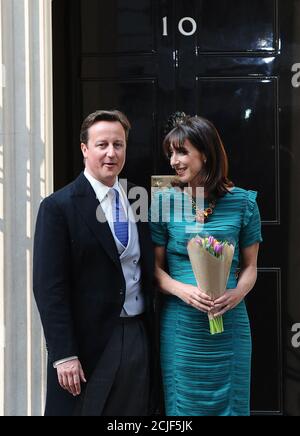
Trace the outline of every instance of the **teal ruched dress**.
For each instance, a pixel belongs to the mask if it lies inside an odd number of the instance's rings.
[[[224,333],[211,335],[207,315],[172,295],[163,295],[163,304],[161,314],[160,336],[161,344],[161,364],[166,412],[166,416],[247,416],[250,412],[249,400],[250,394],[251,336],[248,316],[244,301],[223,315]],[[226,291],[236,287],[237,281],[236,275],[239,263],[240,249],[262,241],[260,216],[256,201],[256,192],[234,187],[231,192],[218,200],[213,213],[200,231],[195,227],[200,225],[193,218],[195,211],[185,212],[183,218],[178,219],[181,212],[181,205],[187,201],[187,194],[172,188],[156,193],[151,209],[151,224],[152,238],[155,245],[166,247],[167,268],[171,277],[183,283],[196,285],[187,250],[187,244],[190,238],[198,234],[205,236],[211,235],[221,240],[228,240],[235,243],[235,252]],[[208,207],[206,199],[203,207]],[[168,203],[169,207],[163,207]]]

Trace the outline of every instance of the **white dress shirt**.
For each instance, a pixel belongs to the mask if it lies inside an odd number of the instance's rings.
[[[123,189],[119,183],[117,177],[113,186],[109,187],[105,185],[99,181],[89,174],[85,168],[84,174],[87,179],[90,183],[94,191],[104,213],[107,221],[110,227],[112,233],[115,239],[116,239],[113,222],[113,212],[112,207],[114,196],[113,189],[116,189],[119,193],[120,199],[127,218],[128,218],[128,209],[129,205],[128,200],[125,193]]]

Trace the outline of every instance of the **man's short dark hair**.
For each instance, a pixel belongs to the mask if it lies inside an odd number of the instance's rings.
[[[88,129],[94,124],[99,121],[107,121],[116,122],[114,121],[120,122],[124,129],[125,133],[126,141],[128,140],[129,132],[131,126],[129,121],[125,114],[120,111],[116,110],[99,110],[95,112],[88,115],[83,122],[81,127],[80,136],[80,142],[86,144],[87,144],[88,140]]]

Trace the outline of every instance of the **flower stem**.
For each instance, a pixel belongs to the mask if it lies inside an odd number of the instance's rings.
[[[209,317],[210,333],[212,334],[216,334],[221,333],[224,331],[223,320],[222,316],[217,316],[219,317]]]

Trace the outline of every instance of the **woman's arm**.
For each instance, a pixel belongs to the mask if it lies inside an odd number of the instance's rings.
[[[213,303],[210,297],[204,293],[199,290],[196,286],[189,285],[173,279],[166,273],[165,268],[165,246],[155,246],[155,276],[159,289],[162,293],[169,294],[173,295],[179,298],[187,304],[192,306],[199,310],[204,312],[208,312],[213,307]]]
[[[251,290],[254,286],[257,278],[257,261],[259,246],[259,242],[252,245],[241,250],[241,265],[242,265],[238,280],[237,287],[229,292],[225,292],[221,297],[215,300],[214,305],[214,310],[213,312],[215,316],[219,316],[223,314],[228,310],[232,309],[240,303]]]

